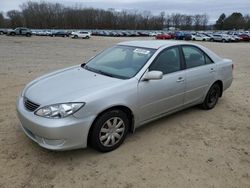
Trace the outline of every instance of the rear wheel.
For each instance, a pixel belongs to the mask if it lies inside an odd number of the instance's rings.
[[[79,37],[76,35],[75,34],[73,38],[77,39]]]
[[[12,36],[14,36],[17,35],[13,32],[9,34]]]
[[[31,35],[32,34],[28,33],[27,32],[26,37],[30,37]]]
[[[217,103],[222,91],[221,90],[221,89],[218,83],[214,83],[216,84],[213,84],[209,90],[203,103],[202,104],[202,108],[208,110],[212,109],[213,108],[214,108]]]
[[[97,119],[93,125],[93,129],[91,130],[90,137],[90,142],[92,146],[93,147],[97,150],[103,152],[108,152],[114,150],[120,146],[124,140],[128,131],[129,124],[129,120],[127,116],[123,111],[117,110],[112,110],[107,112],[106,112],[99,117]]]

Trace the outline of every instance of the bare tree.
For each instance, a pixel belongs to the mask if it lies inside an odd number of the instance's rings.
[[[10,10],[12,11],[8,11],[7,14],[7,15],[10,19],[10,27],[14,27],[12,28],[23,26],[24,24],[22,14],[20,11],[14,10]]]
[[[4,28],[5,26],[5,21],[4,17],[2,13],[0,13],[0,28]]]

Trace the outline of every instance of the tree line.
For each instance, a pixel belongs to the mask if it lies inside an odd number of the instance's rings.
[[[220,30],[241,29],[246,29],[246,30],[250,29],[250,16],[248,15],[243,16],[241,13],[235,12],[228,16],[227,16],[223,13],[221,14],[215,24],[215,29]]]
[[[22,26],[37,29],[122,29],[159,30],[172,27],[178,28],[184,30],[204,30],[212,28],[208,26],[209,18],[207,14],[201,14],[191,15],[175,13],[176,14],[166,14],[162,12],[158,15],[154,15],[149,11],[126,10],[118,11],[111,9],[106,10],[93,8],[84,8],[80,6],[68,7],[58,3],[40,2],[35,2],[29,1],[20,6],[21,10],[11,10],[7,12],[7,18],[4,17],[2,13],[0,13],[0,28],[6,27],[9,28],[13,28]],[[230,16],[228,17],[221,15],[215,25],[215,29],[222,29],[245,28],[250,26],[245,26],[249,21],[249,16],[243,17],[240,13],[236,15]]]

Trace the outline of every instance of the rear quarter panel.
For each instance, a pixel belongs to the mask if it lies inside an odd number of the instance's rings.
[[[233,79],[233,61],[229,59],[222,59],[221,61],[217,62],[217,77],[219,81],[220,79],[223,83],[223,91],[224,91],[230,87],[232,83]]]

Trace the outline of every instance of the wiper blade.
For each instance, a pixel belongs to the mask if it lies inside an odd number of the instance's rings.
[[[84,66],[81,66],[87,70],[97,73],[107,76],[111,77],[115,77],[113,74],[107,73],[103,71],[96,69],[93,68],[86,65],[85,63],[85,65],[81,64]]]

